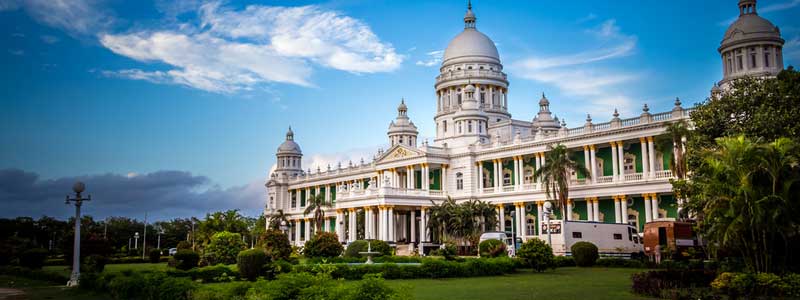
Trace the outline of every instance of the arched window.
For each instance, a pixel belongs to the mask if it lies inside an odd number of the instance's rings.
[[[442,122],[443,129],[443,133],[444,131],[446,134],[447,130],[447,122],[446,120]]]
[[[456,174],[456,189],[459,190],[463,190],[463,174],[460,172]]]
[[[625,153],[624,156],[623,170],[624,170],[623,174],[631,174],[636,173],[635,167],[635,163],[636,157],[635,155],[629,153]]]
[[[472,133],[472,121],[470,121],[472,120],[468,121],[468,133]]]
[[[401,135],[399,138],[399,143],[402,144],[403,142],[403,138]]]
[[[535,235],[536,225],[536,221],[534,216],[528,216],[526,219],[526,236],[531,236]]]
[[[511,170],[504,170],[503,173],[503,185],[506,186],[510,186],[511,184],[512,173]]]

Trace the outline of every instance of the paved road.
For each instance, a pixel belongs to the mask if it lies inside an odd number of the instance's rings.
[[[0,300],[19,300],[26,299],[24,291],[16,289],[4,288],[0,288]]]

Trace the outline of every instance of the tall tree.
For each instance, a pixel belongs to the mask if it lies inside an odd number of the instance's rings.
[[[316,232],[321,232],[324,224],[324,220],[325,214],[324,209],[333,207],[333,204],[325,200],[325,196],[322,194],[317,194],[312,197],[308,200],[306,204],[307,206],[304,212],[304,215],[308,215],[308,214],[313,212],[314,216],[315,223],[315,227]]]
[[[562,213],[562,219],[566,220],[567,213],[565,209],[569,198],[569,186],[571,177],[570,175],[571,171],[584,173],[587,178],[591,178],[591,174],[587,168],[572,160],[569,155],[569,150],[563,144],[559,144],[554,147],[550,147],[549,151],[545,155],[545,162],[543,166],[535,171],[534,177],[540,180],[545,187],[548,198],[556,201],[556,205]]]
[[[270,216],[268,224],[269,229],[279,230],[282,223],[283,222],[288,222],[288,219],[286,214],[285,213],[282,209],[278,209],[277,211]]]

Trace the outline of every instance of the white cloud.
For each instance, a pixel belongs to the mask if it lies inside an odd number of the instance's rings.
[[[622,33],[616,24],[615,20],[611,19],[586,32],[596,40],[600,48],[593,48],[570,54],[550,56],[540,55],[533,55],[511,64],[511,71],[517,76],[553,86],[566,95],[587,98],[580,107],[581,113],[604,114],[608,113],[609,107],[616,107],[620,109],[620,113],[628,113],[633,111],[633,101],[619,86],[639,79],[640,75],[635,72],[599,67],[594,64],[633,55],[635,51],[638,37]]]
[[[20,4],[20,0],[0,0],[0,11],[6,11],[15,10],[19,8]]]
[[[115,20],[106,12],[101,9],[102,5],[102,1],[98,0],[26,0],[22,4],[28,14],[38,21],[49,26],[62,29],[72,36],[94,35],[95,33],[105,31]]]
[[[170,82],[212,92],[229,93],[250,89],[261,84],[277,82],[311,87],[312,64],[355,73],[389,72],[398,69],[403,59],[390,44],[381,42],[368,26],[361,21],[313,6],[291,7],[276,7],[252,5],[238,11],[221,6],[217,1],[200,6],[199,12],[199,26],[184,24],[177,30],[156,30],[140,31],[124,34],[100,34],[100,43],[115,53],[143,62],[165,63],[174,69],[163,71],[126,70],[106,72],[108,74],[157,82]]]
[[[786,41],[783,47],[783,51],[786,58],[793,60],[800,60],[800,37],[795,36],[790,39]]]
[[[437,50],[435,51],[427,52],[426,54],[427,58],[424,60],[418,60],[415,65],[430,67],[439,65],[442,61],[444,52],[444,50]]]
[[[61,40],[58,37],[50,35],[43,35],[40,37],[43,42],[49,44],[54,44]]]
[[[589,14],[583,17],[576,20],[575,22],[578,24],[584,23],[595,19],[597,18],[597,15],[593,13],[589,13]]]

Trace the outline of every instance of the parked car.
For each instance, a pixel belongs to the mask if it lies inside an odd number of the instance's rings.
[[[171,256],[175,255],[177,251],[177,248],[170,248],[168,251],[168,255]]]

